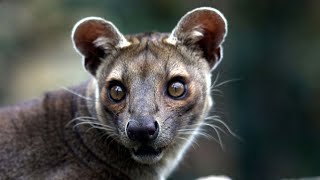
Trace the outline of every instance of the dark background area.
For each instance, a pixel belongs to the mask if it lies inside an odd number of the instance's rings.
[[[81,57],[73,50],[70,37],[72,27],[80,19],[87,16],[100,16],[112,21],[122,33],[127,34],[150,31],[170,32],[182,16],[191,9],[202,6],[210,6],[219,9],[226,17],[229,23],[228,35],[224,45],[224,59],[214,73],[214,79],[219,72],[219,82],[234,79],[241,79],[218,87],[224,92],[224,96],[213,94],[216,104],[211,115],[219,115],[224,122],[244,140],[242,141],[229,135],[221,134],[224,147],[224,151],[216,141],[200,138],[195,146],[188,151],[185,160],[169,179],[193,179],[200,176],[225,174],[235,179],[270,179],[312,177],[320,176],[320,97],[320,0],[216,0],[212,1],[196,0],[139,0],[133,1],[127,0],[111,1],[58,0],[54,1],[26,0],[0,1],[0,106],[12,104],[42,95],[44,91],[55,89],[77,83],[88,78],[81,65]],[[214,132],[210,131],[212,137],[218,137]]]

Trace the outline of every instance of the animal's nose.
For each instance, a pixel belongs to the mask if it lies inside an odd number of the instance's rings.
[[[156,139],[159,133],[159,125],[157,122],[152,119],[148,118],[140,118],[142,119],[134,120],[130,120],[127,125],[127,127],[126,129],[128,138],[134,141],[146,142],[151,141]]]

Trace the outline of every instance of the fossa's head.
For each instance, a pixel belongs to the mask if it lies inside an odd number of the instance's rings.
[[[99,120],[109,127],[108,133],[119,143],[130,150],[134,159],[140,163],[149,164],[155,164],[172,152],[176,152],[176,155],[188,145],[211,107],[212,103],[210,95],[210,73],[222,59],[222,44],[227,33],[226,21],[223,15],[218,11],[212,8],[198,8],[184,15],[170,34],[162,33],[152,33],[124,36],[119,31],[112,23],[103,19],[94,17],[85,18],[77,23],[73,30],[72,38],[76,49],[84,58],[84,65],[86,69],[96,80],[96,96],[98,100],[95,105]]]

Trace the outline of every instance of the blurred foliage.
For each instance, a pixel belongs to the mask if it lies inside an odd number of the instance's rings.
[[[213,174],[225,174],[237,179],[273,179],[312,176],[320,176],[320,98],[320,51],[320,0],[280,0],[244,0],[240,1],[232,0],[169,0],[103,1],[67,0],[45,1],[38,0],[12,1],[0,1],[0,104],[10,104],[38,96],[44,91],[79,82],[87,78],[81,66],[80,57],[73,51],[70,39],[70,32],[75,22],[86,16],[101,16],[113,22],[124,34],[151,31],[171,31],[183,14],[196,7],[203,6],[215,7],[224,13],[229,23],[229,31],[224,47],[224,59],[214,74],[215,78],[220,73],[220,82],[230,79],[242,79],[235,82],[226,84],[220,88],[225,93],[224,97],[214,95],[216,106],[212,114],[219,114],[226,123],[244,139],[243,143],[232,136],[223,135],[224,151],[212,140],[198,140],[199,147],[196,146],[186,154],[186,159],[170,179],[194,179],[195,177]]]

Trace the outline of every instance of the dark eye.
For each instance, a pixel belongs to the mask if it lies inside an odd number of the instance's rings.
[[[115,102],[119,102],[125,98],[126,93],[124,88],[122,84],[118,83],[114,84],[112,84],[109,89],[109,98]]]
[[[169,83],[167,88],[167,92],[170,97],[174,99],[178,99],[182,97],[186,94],[186,87],[184,83],[180,81],[173,81]]]

